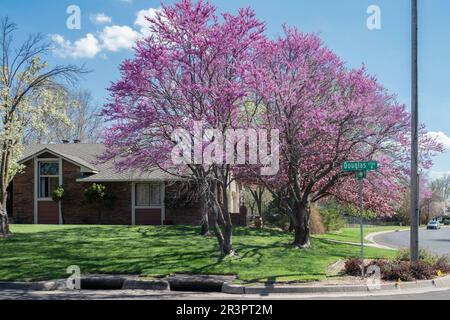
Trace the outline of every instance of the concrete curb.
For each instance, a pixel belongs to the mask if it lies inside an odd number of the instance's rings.
[[[374,287],[367,285],[358,285],[314,286],[289,286],[285,285],[249,286],[236,285],[228,283],[225,283],[222,288],[222,293],[233,294],[247,294],[251,295],[272,294],[292,294],[299,293],[303,294],[308,293],[354,293],[358,292],[363,293],[372,292],[393,291],[398,290],[417,289],[450,288],[450,276],[431,280],[409,282],[382,284],[378,287]]]
[[[398,248],[392,247],[384,245],[378,244],[374,239],[375,237],[380,235],[392,233],[405,232],[409,231],[407,228],[406,230],[402,230],[386,231],[371,233],[366,236],[365,239],[366,240],[377,246],[378,248],[390,250],[394,250],[396,251],[400,249]]]
[[[164,280],[153,280],[141,279],[137,277],[113,276],[90,276],[81,278],[81,290],[122,290],[126,289],[131,290],[156,290],[161,291],[170,290],[169,282]],[[27,282],[0,282],[0,290],[44,291],[64,291],[69,290],[66,284],[66,280],[55,280],[53,281]]]
[[[328,239],[321,239],[323,240],[332,243],[339,244],[343,244],[360,247],[362,245],[359,243],[349,242],[336,240]],[[365,242],[364,247],[376,248],[380,249],[393,250],[399,250],[394,248],[393,248],[377,244],[378,243],[366,243]]]

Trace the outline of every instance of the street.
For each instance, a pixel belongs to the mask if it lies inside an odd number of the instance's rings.
[[[446,255],[450,257],[450,228],[444,227],[439,230],[432,230],[420,229],[419,234],[420,247],[436,254],[442,255]],[[381,234],[374,237],[374,241],[379,244],[391,247],[398,248],[409,248],[410,239],[410,235],[409,231],[403,231],[399,232],[386,233]]]
[[[280,294],[258,295],[232,295],[221,293],[204,293],[182,292],[153,291],[133,290],[93,291],[50,291],[48,292],[36,291],[5,290],[0,292],[0,300],[450,300],[450,290],[445,289],[432,291],[424,290],[400,290],[388,292],[376,293],[361,293],[317,294]]]

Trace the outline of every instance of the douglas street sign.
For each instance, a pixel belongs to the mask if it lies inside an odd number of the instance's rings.
[[[342,166],[343,171],[346,172],[373,171],[377,171],[378,169],[378,162],[374,161],[366,161],[362,162],[344,162]]]

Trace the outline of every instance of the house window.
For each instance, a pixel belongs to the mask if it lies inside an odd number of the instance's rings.
[[[39,199],[48,199],[52,198],[52,194],[55,189],[59,187],[59,162],[39,162]]]
[[[136,186],[136,192],[135,203],[136,207],[160,207],[162,203],[162,189],[160,184],[154,183],[137,183]]]

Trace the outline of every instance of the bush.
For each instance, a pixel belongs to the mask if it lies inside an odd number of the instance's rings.
[[[115,194],[108,192],[106,186],[99,184],[94,183],[90,187],[85,190],[85,197],[88,203],[93,205],[97,208],[98,222],[101,223],[103,222],[102,215],[102,210],[105,206],[107,209],[112,207],[116,198]]]
[[[112,206],[115,199],[115,195],[112,193],[107,191],[106,186],[99,184],[93,183],[90,187],[85,190],[85,195],[87,202],[91,204],[95,204],[101,206],[111,207]]]
[[[362,272],[361,265],[361,260],[357,258],[349,258],[345,263],[345,273],[351,276],[361,276],[361,270]]]
[[[311,234],[324,234],[327,230],[323,222],[322,216],[320,215],[319,211],[315,208],[311,208],[311,224],[310,226]]]
[[[66,195],[65,188],[64,190],[63,186],[58,186],[52,193],[52,200],[56,202],[63,200],[63,199]]]
[[[382,280],[389,281],[406,281],[404,282],[419,280],[430,280],[438,276],[450,273],[450,267],[448,257],[440,257],[431,254],[425,251],[421,252],[421,259],[417,262],[411,263],[406,257],[409,259],[409,253],[403,249],[395,260],[375,260],[366,266],[366,275],[368,267],[375,266],[380,267],[381,276]],[[345,264],[345,273],[352,276],[361,276],[360,264],[361,266],[361,260],[356,258],[349,258]]]
[[[440,258],[440,257],[429,252],[425,250],[421,249],[419,252],[419,260],[424,263],[431,266],[431,265],[435,265]],[[410,261],[410,250],[408,249],[403,249],[405,250],[401,250],[398,252],[395,260],[400,261]]]
[[[342,209],[337,205],[330,205],[320,210],[320,214],[322,218],[325,227],[327,232],[333,231],[337,231],[345,227],[346,223],[344,219],[342,218],[341,211]]]

